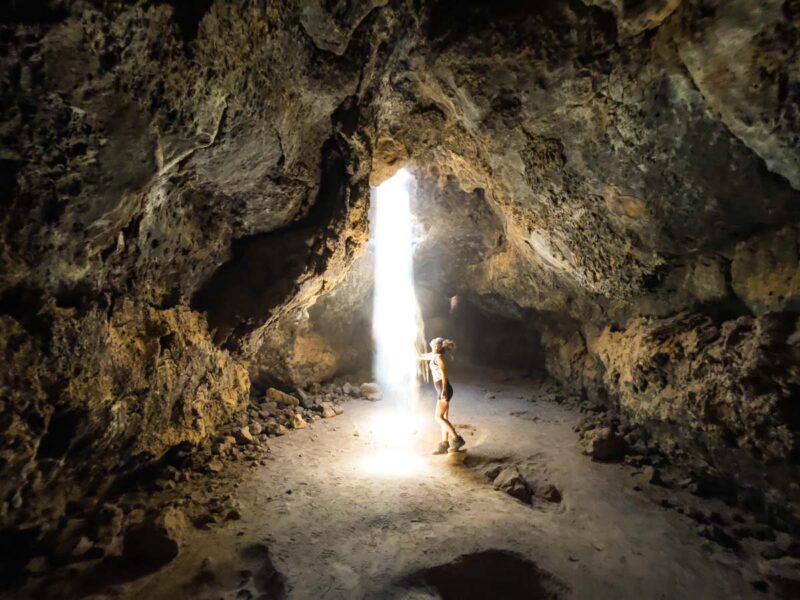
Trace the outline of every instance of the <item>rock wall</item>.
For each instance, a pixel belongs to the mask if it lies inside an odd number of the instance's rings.
[[[778,497],[796,502],[798,424],[795,418],[797,285],[798,160],[797,137],[798,8],[795,2],[652,1],[632,4],[619,2],[465,3],[457,14],[434,2],[411,23],[417,34],[396,44],[377,116],[381,146],[390,157],[410,156],[426,175],[439,180],[438,190],[429,193],[457,223],[462,217],[449,198],[454,184],[463,190],[462,203],[478,192],[499,225],[473,220],[474,230],[498,229],[497,244],[451,260],[441,271],[484,300],[483,309],[517,318],[538,332],[549,372],[588,398],[621,408],[635,421],[662,432],[675,457],[747,485],[779,489]],[[779,464],[766,476],[758,469]]]
[[[420,227],[429,237],[418,249],[417,286],[432,319],[449,316],[451,296],[461,297],[482,314],[523,324],[531,339],[529,358],[592,400],[619,406],[644,425],[668,424],[672,439],[704,465],[733,477],[741,464],[797,466],[797,400],[798,223],[800,219],[798,39],[800,8],[795,0],[643,0],[464,1],[456,8],[445,0],[222,2],[80,0],[8,4],[0,30],[0,194],[0,342],[7,360],[2,378],[0,527],[57,515],[71,497],[103,493],[103,475],[153,460],[175,444],[196,442],[245,405],[251,383],[289,386],[326,379],[366,362],[369,278],[364,272],[370,188],[406,162],[418,173]],[[97,457],[86,474],[86,456]]]
[[[375,27],[370,7],[336,15],[306,11],[292,2],[115,2],[97,1],[4,4],[0,50],[0,151],[3,212],[0,216],[0,307],[5,366],[2,377],[0,526],[47,520],[61,513],[69,500],[88,494],[99,497],[124,472],[156,459],[177,444],[199,442],[246,405],[251,385],[246,372],[269,324],[342,278],[357,254],[367,232],[369,144],[360,107],[377,55],[378,38],[357,33],[357,27]]]

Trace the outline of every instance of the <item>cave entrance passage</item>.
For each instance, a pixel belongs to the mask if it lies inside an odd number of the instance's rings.
[[[410,190],[413,177],[406,169],[400,169],[395,175],[373,190],[374,209],[371,236],[374,249],[373,289],[373,339],[374,343],[373,372],[381,391],[383,405],[373,425],[373,442],[381,446],[381,451],[372,455],[364,465],[367,470],[376,474],[406,475],[417,471],[422,459],[413,452],[412,439],[419,426],[416,409],[418,397],[416,351],[414,345],[418,337],[419,311],[414,287],[413,268],[413,238]]]

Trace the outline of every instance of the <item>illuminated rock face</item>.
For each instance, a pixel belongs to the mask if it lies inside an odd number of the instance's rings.
[[[124,464],[148,462],[181,442],[198,443],[244,405],[251,385],[304,385],[369,363],[370,282],[367,240],[369,189],[410,159],[418,179],[417,214],[428,238],[417,250],[419,299],[432,321],[447,316],[452,295],[488,318],[519,324],[520,341],[493,340],[591,398],[620,406],[635,422],[667,421],[670,427],[653,428],[669,442],[692,445],[703,465],[731,474],[743,464],[788,466],[797,462],[798,337],[796,328],[800,191],[798,45],[800,10],[793,1],[650,0],[633,5],[619,1],[463,2],[456,11],[446,2],[355,2],[337,8],[322,2],[238,5],[228,2],[48,3],[49,8],[3,7],[0,118],[0,345],[3,349],[0,521],[5,524],[59,514],[67,500],[113,482],[106,473]]]

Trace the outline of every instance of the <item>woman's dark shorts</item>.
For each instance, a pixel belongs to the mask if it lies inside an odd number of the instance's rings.
[[[447,381],[447,388],[445,394],[445,399],[449,402],[453,395],[453,389],[450,383]],[[437,393],[437,401],[441,398],[442,394],[442,386],[441,381],[433,382]]]

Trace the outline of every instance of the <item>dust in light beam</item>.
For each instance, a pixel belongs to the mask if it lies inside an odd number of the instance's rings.
[[[418,472],[425,462],[413,451],[413,438],[419,427],[416,409],[418,390],[416,379],[417,359],[414,345],[418,334],[417,316],[418,308],[413,281],[413,239],[410,194],[411,174],[402,168],[392,177],[377,188],[374,195],[375,208],[372,234],[375,254],[373,312],[373,336],[375,352],[373,370],[382,395],[381,405],[372,426],[373,445],[377,448],[362,463],[363,470],[375,475],[404,476]]]

